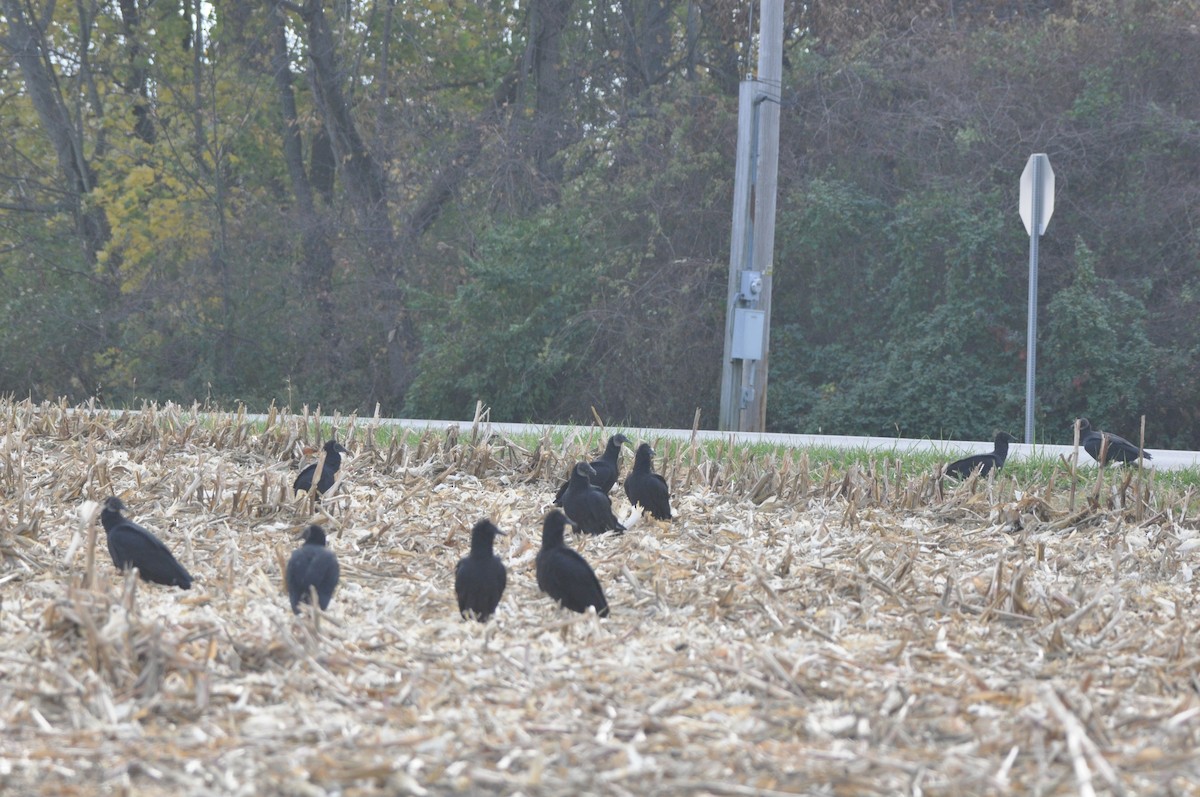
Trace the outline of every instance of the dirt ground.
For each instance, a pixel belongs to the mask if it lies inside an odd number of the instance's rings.
[[[318,508],[291,494],[291,481],[321,440],[311,417],[273,414],[265,431],[233,413],[203,419],[172,406],[118,416],[58,405],[0,402],[0,788],[4,795],[367,795],[422,794],[623,795],[1160,795],[1200,793],[1200,608],[1195,574],[1199,525],[1149,479],[1147,503],[1133,510],[1114,473],[1090,502],[1096,472],[1086,474],[1073,512],[1063,485],[1018,485],[1009,477],[939,489],[931,474],[905,474],[895,462],[843,469],[809,463],[807,453],[765,454],[664,445],[656,466],[671,482],[675,520],[638,519],[618,486],[612,496],[628,533],[567,540],[593,564],[613,608],[609,619],[563,611],[537,590],[533,564],[556,479],[577,459],[596,456],[605,436],[592,429],[564,442],[522,445],[469,424],[445,434],[376,433],[370,420],[337,419],[338,438],[350,449],[335,495]],[[190,591],[136,582],[113,569],[96,516],[98,500],[120,494],[131,517],[160,536],[197,580]],[[486,625],[458,618],[453,591],[453,565],[466,553],[471,525],[487,515],[507,533],[496,544],[510,574],[497,617]],[[292,616],[280,574],[301,528],[315,518],[327,528],[343,577],[328,614]]]

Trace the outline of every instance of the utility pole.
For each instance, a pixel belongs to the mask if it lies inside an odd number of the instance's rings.
[[[742,81],[739,93],[739,116],[727,302],[727,318],[722,377],[719,429],[730,431],[765,431],[770,321],[779,142],[779,108],[782,76],[783,0],[761,0],[758,77]]]

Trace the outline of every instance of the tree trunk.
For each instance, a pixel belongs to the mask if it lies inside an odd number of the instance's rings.
[[[628,89],[633,95],[638,95],[658,83],[664,75],[671,49],[671,32],[669,24],[671,9],[671,0],[626,0],[620,6],[623,27],[622,34],[626,41],[626,46],[622,48],[629,78]]]
[[[341,74],[334,39],[319,0],[308,0],[302,10],[302,18],[306,24],[310,59],[312,64],[312,86],[317,106],[322,117],[347,195],[365,235],[369,247],[382,259],[376,262],[378,270],[395,273],[391,229],[389,218],[384,174],[364,144],[341,87]]]
[[[135,97],[133,106],[134,124],[134,134],[143,141],[152,144],[156,138],[156,132],[150,105],[148,85],[148,70],[142,65],[141,36],[141,15],[136,0],[120,0],[119,4],[121,15],[123,33],[127,42],[127,55],[130,72],[130,78],[124,87],[126,92]]]
[[[554,187],[561,181],[561,166],[554,157],[568,144],[564,116],[564,87],[561,74],[563,32],[566,28],[573,0],[534,0],[529,11],[529,42],[526,52],[526,80],[532,80],[534,93],[533,104],[534,114],[532,143],[532,154],[539,173]],[[526,103],[530,102],[526,91]]]
[[[289,66],[289,56],[283,10],[274,2],[270,10],[270,32],[272,43],[272,67],[280,101],[283,120],[282,138],[284,159],[290,178],[300,224],[303,265],[302,281],[303,289],[313,300],[316,308],[316,328],[320,339],[329,345],[323,351],[336,351],[338,343],[333,298],[332,279],[334,260],[329,237],[329,227],[323,214],[316,210],[311,183],[305,170],[299,120],[293,88],[293,76]]]
[[[342,90],[341,70],[336,53],[336,45],[320,0],[307,0],[301,8],[289,3],[283,6],[297,10],[305,23],[311,69],[311,82],[317,107],[324,124],[343,185],[356,217],[373,271],[375,306],[381,323],[387,326],[387,358],[389,366],[389,382],[386,388],[386,403],[398,407],[412,379],[418,347],[416,331],[406,307],[407,277],[400,265],[388,207],[386,177],[364,143]]]

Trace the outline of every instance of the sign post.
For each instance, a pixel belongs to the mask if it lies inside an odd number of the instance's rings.
[[[1026,369],[1026,389],[1025,442],[1031,445],[1034,441],[1034,417],[1036,362],[1038,250],[1039,239],[1046,229],[1054,207],[1054,173],[1046,155],[1039,153],[1030,156],[1020,179],[1019,211],[1026,229],[1030,236],[1030,250]]]

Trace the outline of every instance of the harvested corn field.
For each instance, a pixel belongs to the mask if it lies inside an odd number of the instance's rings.
[[[638,519],[618,487],[612,492],[616,513],[630,528],[623,536],[567,537],[594,566],[612,607],[610,618],[565,612],[538,591],[533,572],[542,520],[560,479],[577,459],[594,457],[605,436],[593,429],[565,441],[514,441],[471,423],[447,432],[407,432],[362,419],[335,419],[337,439],[349,449],[333,489],[319,505],[292,493],[292,480],[325,438],[312,417],[272,412],[264,425],[232,413],[205,416],[168,406],[113,416],[83,407],[0,403],[0,793],[15,794],[255,795],[516,794],[534,795],[1185,794],[1200,782],[1200,653],[1195,566],[1200,536],[1181,496],[1123,482],[1118,473],[1082,472],[1074,511],[1065,485],[1017,484],[1011,476],[941,489],[931,473],[907,473],[896,461],[844,468],[811,463],[805,451],[754,454],[729,447],[663,444],[655,465],[671,485],[675,520]],[[112,567],[96,517],[98,502],[115,493],[128,507],[127,516],[159,535],[196,580],[190,591],[139,582]],[[457,615],[452,578],[475,521],[486,515],[506,533],[495,545],[509,570],[507,590],[491,623],[464,622]],[[292,614],[281,576],[302,527],[317,519],[341,563],[341,583],[326,614]]]

